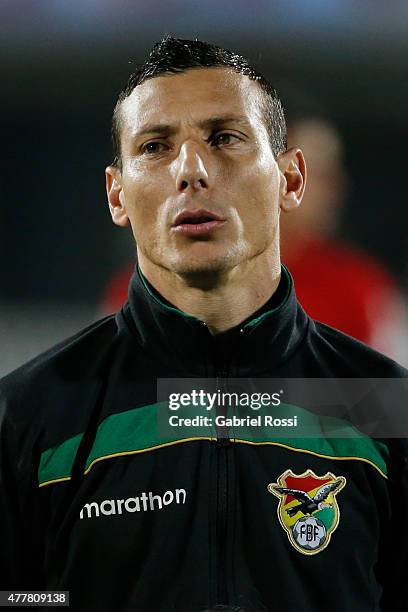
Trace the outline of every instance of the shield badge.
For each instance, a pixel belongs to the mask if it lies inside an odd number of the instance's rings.
[[[267,488],[269,492],[276,496],[279,500],[277,512],[280,523],[287,534],[289,541],[296,550],[305,555],[314,555],[325,549],[329,544],[331,536],[339,524],[340,512],[336,496],[346,486],[346,479],[342,476],[337,477],[329,471],[324,476],[318,476],[310,469],[299,475],[288,469],[278,479],[276,483],[270,483]]]

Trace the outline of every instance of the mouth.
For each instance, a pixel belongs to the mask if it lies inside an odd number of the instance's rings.
[[[201,209],[194,211],[183,211],[176,216],[172,226],[172,230],[187,236],[203,236],[223,225],[226,221],[211,211]]]

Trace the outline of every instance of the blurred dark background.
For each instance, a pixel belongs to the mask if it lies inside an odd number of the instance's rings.
[[[408,2],[309,0],[300,1],[238,0],[231,2],[184,0],[116,0],[45,0],[41,2],[3,0],[0,4],[1,30],[1,105],[0,124],[2,139],[0,234],[1,289],[0,308],[1,374],[81,324],[97,318],[101,296],[108,279],[133,256],[132,243],[128,232],[111,225],[104,190],[104,166],[111,161],[110,121],[113,105],[135,62],[142,61],[152,44],[165,33],[187,38],[200,38],[232,49],[246,56],[275,83],[291,82],[314,97],[330,114],[342,134],[350,183],[348,199],[341,222],[340,235],[379,258],[405,288],[408,259],[408,210],[406,193],[408,122]]]

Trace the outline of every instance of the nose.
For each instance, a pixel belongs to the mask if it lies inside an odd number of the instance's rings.
[[[192,142],[186,142],[181,147],[179,155],[176,161],[176,182],[177,190],[181,192],[207,190],[209,186],[209,175],[205,165],[203,156],[198,145]]]

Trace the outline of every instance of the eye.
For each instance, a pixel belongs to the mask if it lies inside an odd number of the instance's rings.
[[[218,146],[234,144],[236,141],[240,141],[241,139],[237,136],[233,134],[227,132],[224,132],[217,134],[213,137],[212,136],[211,142],[212,146]]]
[[[145,153],[152,155],[157,154],[162,152],[166,146],[164,143],[157,141],[153,141],[151,142],[145,143],[142,148],[142,152]]]

